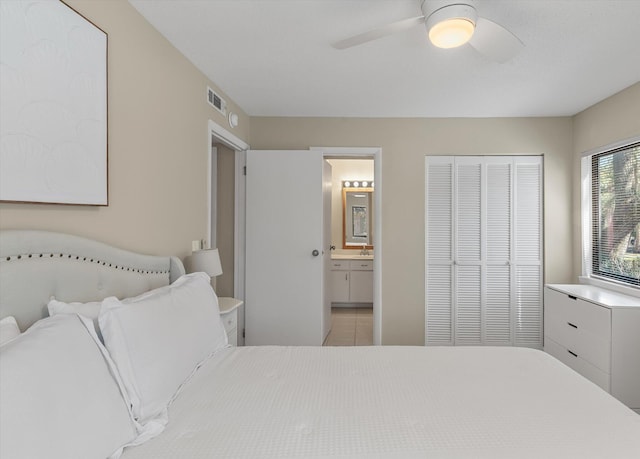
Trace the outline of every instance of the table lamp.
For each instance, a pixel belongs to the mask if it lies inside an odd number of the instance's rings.
[[[223,272],[220,259],[218,249],[214,248],[215,249],[204,249],[192,253],[190,263],[191,272],[205,272],[211,277],[220,276]]]

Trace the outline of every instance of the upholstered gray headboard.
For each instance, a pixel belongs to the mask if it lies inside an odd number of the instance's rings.
[[[98,301],[110,296],[123,298],[137,295],[151,289],[170,284],[185,272],[183,264],[178,257],[144,255],[112,247],[103,243],[81,237],[60,233],[30,230],[0,230],[0,318],[13,315],[23,331],[36,321],[48,315],[46,305],[51,297],[67,302],[79,302]]]

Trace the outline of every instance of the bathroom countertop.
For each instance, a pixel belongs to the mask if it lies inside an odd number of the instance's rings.
[[[349,254],[339,253],[337,254],[333,253],[335,254],[331,254],[331,259],[334,260],[346,260],[350,259],[359,260],[371,260],[375,257],[374,256],[373,254],[365,255],[360,255],[359,253]]]

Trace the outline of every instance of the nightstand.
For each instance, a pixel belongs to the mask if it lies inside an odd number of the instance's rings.
[[[243,301],[232,297],[220,297],[218,298],[220,313],[228,339],[229,344],[233,346],[237,346],[237,310],[243,303]]]

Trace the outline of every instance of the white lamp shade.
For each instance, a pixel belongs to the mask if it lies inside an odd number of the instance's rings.
[[[214,249],[206,249],[198,251],[192,253],[190,266],[192,272],[206,272],[210,277],[214,277],[223,274],[218,249]]]

